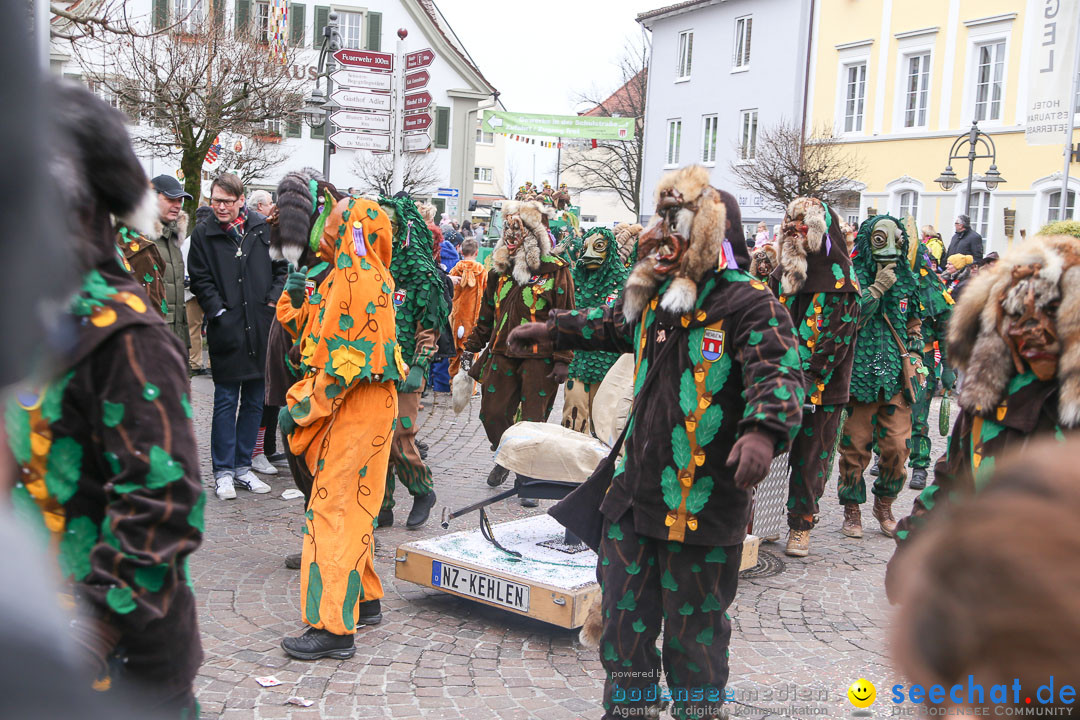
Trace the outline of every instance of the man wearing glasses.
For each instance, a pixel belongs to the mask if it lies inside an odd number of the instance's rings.
[[[212,182],[210,200],[213,217],[198,225],[192,234],[188,263],[191,290],[208,318],[207,339],[215,392],[211,439],[211,452],[217,497],[223,500],[236,498],[235,486],[256,493],[267,493],[272,489],[251,471],[252,454],[261,420],[263,407],[265,358],[268,333],[287,272],[285,261],[271,261],[269,254],[270,230],[263,215],[245,207],[243,184],[237,176],[225,173]]]

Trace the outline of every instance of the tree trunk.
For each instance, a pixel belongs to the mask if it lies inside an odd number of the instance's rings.
[[[207,151],[192,147],[184,147],[182,151],[181,167],[184,177],[183,181],[185,191],[191,195],[193,200],[186,202],[186,210],[189,220],[189,227],[192,231],[195,226],[195,212],[201,198],[202,166]]]

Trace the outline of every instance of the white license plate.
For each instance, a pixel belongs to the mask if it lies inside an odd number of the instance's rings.
[[[432,586],[446,589],[471,597],[523,612],[528,612],[530,588],[525,585],[439,561],[432,561]]]

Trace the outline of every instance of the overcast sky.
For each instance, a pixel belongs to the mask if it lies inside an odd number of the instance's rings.
[[[626,41],[640,39],[643,28],[634,20],[638,13],[672,4],[676,0],[550,0],[532,5],[520,1],[483,3],[472,0],[434,0],[484,75],[501,93],[500,98],[509,111],[555,114],[567,114],[575,111],[575,93],[596,90],[605,95],[616,89],[622,80],[616,64]]]

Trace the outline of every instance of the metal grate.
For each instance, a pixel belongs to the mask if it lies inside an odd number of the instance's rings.
[[[758,555],[758,561],[755,566],[740,573],[740,579],[765,578],[775,576],[783,572],[786,567],[784,561],[771,553],[759,548]]]
[[[788,479],[789,475],[788,452],[773,459],[766,477],[756,488],[754,495],[753,535],[762,538],[779,535],[786,529],[786,507],[788,496]]]

